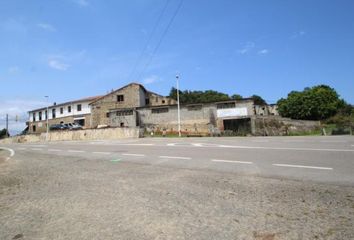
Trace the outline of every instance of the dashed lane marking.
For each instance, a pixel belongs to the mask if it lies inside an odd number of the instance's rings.
[[[332,152],[354,152],[354,150],[350,149],[330,149],[312,148],[294,148],[276,147],[268,147],[250,146],[245,146],[227,145],[218,145],[219,147],[224,148],[246,149],[254,149],[273,150],[284,150],[303,151],[313,151]]]
[[[192,158],[188,157],[184,157],[172,156],[159,156],[159,158],[175,159],[180,159],[189,160]]]
[[[204,146],[200,143],[194,143],[191,145],[198,147],[202,147]]]
[[[17,148],[17,150],[26,150],[26,148]]]
[[[78,150],[68,150],[68,152],[73,153],[83,153],[86,151]]]
[[[326,167],[312,166],[297,165],[283,164],[272,164],[273,166],[284,167],[300,168],[314,169],[325,170],[333,170],[333,168]]]
[[[129,156],[133,156],[142,157],[146,155],[142,154],[135,154],[131,153],[133,154],[125,153],[127,154],[123,154],[121,155]]]
[[[94,154],[99,154],[108,155],[112,153],[108,152],[91,152]]]
[[[44,149],[36,148],[31,148],[31,150],[36,151],[42,151]]]
[[[210,161],[216,162],[231,163],[246,164],[253,164],[253,162],[245,161],[228,160],[214,159],[213,159]]]
[[[53,152],[60,152],[64,150],[59,149],[48,149],[48,151]]]

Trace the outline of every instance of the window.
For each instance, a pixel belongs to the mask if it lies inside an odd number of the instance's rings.
[[[32,127],[32,131],[35,132],[36,132],[36,126],[34,124]]]
[[[235,103],[233,102],[229,102],[231,103],[221,103],[217,104],[217,109],[224,109],[231,108],[235,108]]]
[[[146,99],[145,100],[145,104],[148,105],[150,104],[150,99],[148,98]]]
[[[116,116],[124,116],[133,115],[133,110],[126,110],[124,111],[118,111],[116,112]]]
[[[35,117],[36,119],[36,113],[35,112],[32,114],[33,118],[33,122],[37,121],[36,120]]]
[[[45,114],[45,119],[48,119],[48,113],[46,109]]]
[[[70,114],[71,110],[71,106],[68,106],[68,111]]]
[[[198,105],[191,105],[187,107],[188,111],[197,111],[202,109],[202,105],[200,104]]]
[[[162,100],[162,104],[165,104],[165,100]]]
[[[60,114],[63,114],[63,107],[61,107],[60,110]]]
[[[77,106],[77,111],[81,111],[82,110],[82,106],[83,105],[79,104]]]
[[[56,118],[56,109],[52,109],[52,117],[53,119]]]
[[[39,112],[39,121],[43,120],[42,119],[42,112]]]
[[[169,109],[167,108],[157,108],[150,110],[152,111],[152,115],[153,114],[165,113],[169,111]]]
[[[156,104],[158,101],[158,97],[156,97]]]
[[[108,111],[106,114],[107,119],[108,118],[110,117],[110,113]]]
[[[117,95],[117,102],[123,102],[124,100],[124,95]]]

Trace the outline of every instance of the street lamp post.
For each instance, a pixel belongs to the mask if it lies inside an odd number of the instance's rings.
[[[181,129],[180,114],[180,107],[179,92],[179,75],[176,75],[176,80],[177,92],[177,96],[178,112],[178,132],[180,138],[181,136]]]
[[[48,141],[49,127],[49,102],[48,100],[49,96],[45,96],[47,104],[46,119],[46,141]]]

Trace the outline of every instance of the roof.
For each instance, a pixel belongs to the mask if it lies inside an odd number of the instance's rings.
[[[121,90],[129,86],[133,85],[137,85],[141,87],[145,92],[148,92],[144,86],[142,84],[133,82],[131,83],[130,83],[122,87],[112,91],[109,93],[105,95],[100,96],[96,99],[90,103],[90,106],[93,102],[94,103],[103,98],[110,95],[111,94]]]
[[[65,105],[72,104],[80,102],[94,101],[96,99],[101,97],[101,95],[99,96],[92,96],[79,99],[75,100],[69,101],[62,103],[54,105],[48,106],[48,108],[51,108]],[[47,109],[47,107],[43,107],[41,108],[40,108],[28,111],[29,112],[33,112],[41,110],[43,110]]]

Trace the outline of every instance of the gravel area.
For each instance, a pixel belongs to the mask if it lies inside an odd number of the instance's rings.
[[[103,159],[87,159],[78,157],[56,156],[28,152],[16,153],[15,158],[0,164],[0,239],[260,239],[264,240],[283,239],[354,239],[354,187],[328,185],[306,182],[266,178],[256,176],[238,175],[205,170],[195,170],[118,161],[114,162]]]

